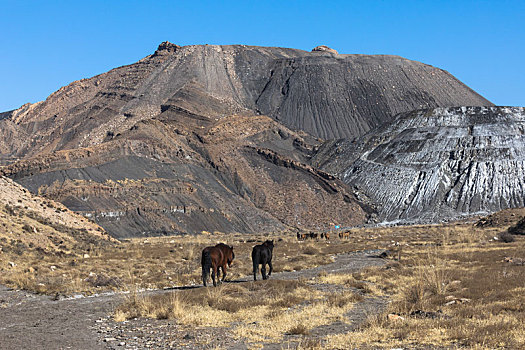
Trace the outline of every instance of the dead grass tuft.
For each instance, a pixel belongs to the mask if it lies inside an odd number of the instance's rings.
[[[290,335],[306,335],[310,334],[310,332],[308,328],[303,324],[297,324],[290,328],[286,333]]]

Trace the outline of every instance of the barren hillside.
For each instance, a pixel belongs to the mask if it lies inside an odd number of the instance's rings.
[[[196,45],[180,47],[167,42],[161,44],[155,53],[133,64],[117,68],[95,77],[74,82],[50,95],[45,101],[26,105],[17,110],[4,114],[0,121],[2,134],[0,148],[4,161],[35,154],[95,145],[127,130],[141,120],[147,120],[168,108],[192,116],[218,118],[233,114],[266,114],[295,130],[303,130],[314,136],[326,139],[359,136],[374,127],[391,119],[393,115],[415,109],[467,105],[492,105],[444,70],[396,56],[375,55],[341,55],[324,51],[307,52],[300,50],[268,47]]]
[[[459,107],[415,111],[399,115],[394,122],[379,128],[356,140],[340,140],[325,144],[315,157],[313,163],[328,172],[340,174],[343,181],[352,186],[360,193],[368,196],[378,205],[380,221],[431,222],[479,213],[488,213],[508,208],[524,207],[525,193],[524,179],[525,169],[525,109],[521,107]]]
[[[160,45],[155,53],[137,62],[88,79],[74,82],[50,95],[45,101],[26,105],[14,111],[3,113],[0,119],[0,161],[7,166],[0,171],[34,192],[63,203],[69,208],[94,220],[116,237],[213,231],[250,233],[278,231],[291,227],[322,229],[331,223],[349,226],[365,223],[374,211],[365,198],[357,199],[353,189],[333,176],[308,165],[313,154],[325,138],[358,136],[390,120],[395,114],[423,107],[470,105],[490,105],[490,103],[443,70],[395,56],[341,55],[330,49],[311,51],[266,47],[194,45],[182,47],[166,42]]]

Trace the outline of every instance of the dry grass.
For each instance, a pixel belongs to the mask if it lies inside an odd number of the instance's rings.
[[[0,242],[0,248],[4,251],[0,256],[0,282],[13,287],[48,294],[90,294],[110,290],[159,289],[187,285],[201,285],[200,253],[204,247],[222,242],[233,245],[236,256],[232,268],[227,271],[227,280],[237,279],[252,274],[251,251],[252,247],[268,238],[275,240],[274,272],[279,272],[305,269],[332,262],[334,254],[350,250],[358,246],[350,242],[335,244],[323,242],[297,242],[293,234],[283,234],[267,235],[248,240],[242,235],[226,235],[215,232],[211,235],[164,237],[126,240],[118,244],[108,244],[100,245],[96,243],[81,245],[67,244],[68,251],[34,249],[15,241]],[[11,266],[8,262],[14,262],[16,266]]]
[[[174,319],[183,324],[210,327],[232,327],[234,336],[253,343],[278,342],[286,335],[308,335],[313,328],[342,319],[344,314],[350,310],[356,301],[360,301],[361,297],[351,292],[341,293],[322,293],[313,289],[301,281],[268,280],[264,281],[222,285],[216,288],[204,288],[174,292],[168,295],[144,297],[134,294],[129,297],[127,301],[115,310],[114,320],[122,320],[138,317],[167,318]]]
[[[388,312],[403,316],[403,321],[389,321],[385,315],[373,315],[361,329],[355,332],[326,337],[324,347],[333,349],[372,347],[377,348],[387,348],[409,346],[435,347],[439,346],[484,349],[505,348],[516,349],[525,347],[525,337],[521,331],[525,325],[525,306],[523,299],[525,273],[522,266],[514,266],[504,261],[505,256],[521,258],[525,257],[525,241],[518,239],[513,243],[506,244],[491,240],[501,229],[476,229],[469,225],[443,227],[442,232],[432,235],[432,227],[424,243],[403,247],[404,259],[393,266],[369,269],[358,274],[357,279],[375,283],[390,294],[392,300]],[[410,315],[417,311],[436,316],[420,318]],[[403,241],[403,232],[411,228],[398,228],[397,240]],[[347,282],[340,276],[342,283]]]
[[[525,324],[525,307],[523,301],[525,290],[524,266],[504,262],[505,257],[525,259],[525,237],[516,236],[514,242],[507,243],[491,240],[507,227],[476,228],[471,224],[438,225],[353,229],[349,239],[342,240],[297,242],[295,235],[287,233],[247,238],[241,235],[224,235],[217,232],[199,236],[154,238],[130,240],[117,245],[98,245],[84,246],[81,251],[46,251],[21,246],[19,242],[0,241],[0,283],[43,293],[90,293],[106,290],[134,290],[200,284],[200,250],[221,241],[235,246],[236,259],[228,274],[228,280],[251,275],[251,247],[268,238],[275,240],[274,272],[300,270],[331,262],[336,254],[356,250],[381,248],[391,250],[390,262],[380,268],[371,268],[354,274],[334,274],[322,273],[312,281],[281,281],[273,280],[244,283],[230,283],[214,288],[191,289],[156,297],[145,297],[136,292],[130,293],[127,302],[117,308],[113,316],[118,321],[136,317],[167,318],[185,324],[203,327],[230,327],[234,336],[256,346],[266,343],[286,342],[291,337],[300,342],[289,345],[294,348],[329,348],[336,349],[359,348],[428,347],[459,347],[483,349],[504,348],[525,348],[525,336],[521,330]],[[401,315],[405,320],[391,321],[384,315],[371,315],[367,323],[354,332],[318,337],[313,336],[316,327],[346,320],[345,316],[360,299],[360,295],[389,297],[391,301],[387,312]],[[312,283],[333,284],[359,293],[335,293],[321,292],[311,287]],[[412,317],[415,312],[436,317]],[[19,222],[17,227],[24,232],[23,223]],[[16,262],[16,266],[9,266],[8,261]]]

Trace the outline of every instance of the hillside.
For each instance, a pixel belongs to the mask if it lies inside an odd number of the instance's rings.
[[[94,147],[66,150],[19,161],[1,170],[32,191],[62,202],[71,209],[96,221],[115,237],[145,236],[208,231],[235,232],[270,232],[284,230],[288,226],[317,229],[336,221],[349,226],[365,222],[371,209],[355,200],[353,192],[338,179],[305,164],[316,144],[313,138],[295,133],[264,116],[232,116],[217,120],[199,120],[192,126],[192,120],[168,109],[156,118],[141,122],[122,135]]]
[[[5,177],[0,177],[0,273],[3,279],[17,274],[20,270],[17,265],[21,264],[25,266],[30,258],[38,260],[51,256],[81,257],[95,247],[107,246],[114,241],[100,226],[71,211],[61,204],[51,200],[32,195],[28,190]]]
[[[390,120],[395,114],[423,107],[466,105],[490,105],[490,103],[443,70],[395,56],[341,55],[332,50],[306,52],[301,50],[267,47],[194,45],[182,47],[166,42],[160,45],[155,53],[133,64],[117,68],[95,77],[74,82],[50,95],[45,101],[26,105],[17,110],[4,113],[0,119],[0,162],[5,165],[0,171],[35,193],[61,202],[71,209],[99,223],[115,238],[210,231],[254,233],[279,231],[291,228],[324,229],[331,223],[349,226],[366,223],[375,211],[364,197],[358,199],[354,190],[336,177],[309,165],[311,157],[326,138],[358,136]]]
[[[117,68],[95,77],[74,82],[50,95],[45,101],[27,105],[5,114],[0,121],[0,159],[6,162],[15,159],[59,150],[93,146],[129,129],[140,121],[149,119],[168,109],[192,116],[216,118],[234,114],[252,115],[257,114],[268,115],[293,130],[303,130],[315,137],[326,139],[360,136],[372,128],[391,119],[393,115],[415,109],[466,105],[483,106],[491,104],[444,70],[396,56],[376,55],[341,55],[323,51],[308,52],[300,50],[268,47],[196,45],[180,47],[167,42],[161,44],[155,53],[133,64]]]
[[[525,189],[523,175],[525,171],[525,107],[457,107],[415,111],[399,115],[394,122],[383,126],[356,140],[340,140],[325,144],[314,157],[313,164],[330,173],[340,174],[344,182],[352,186],[360,193],[369,197],[378,207],[379,221],[424,222],[434,222],[466,215],[494,212],[503,209],[525,206]]]

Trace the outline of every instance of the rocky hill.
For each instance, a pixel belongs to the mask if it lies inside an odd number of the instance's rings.
[[[363,196],[367,196],[377,204],[379,221],[432,222],[477,213],[487,213],[505,209],[525,206],[525,107],[458,107],[414,111],[397,116],[394,122],[385,125],[356,140],[342,140],[326,143],[314,158],[313,163],[328,172],[337,174]]]
[[[15,256],[27,253],[27,249],[37,249],[43,252],[69,254],[77,254],[90,245],[98,245],[112,240],[102,227],[71,211],[60,203],[48,199],[33,195],[26,189],[8,178],[0,177],[0,248],[1,256],[0,261],[4,261],[10,256],[12,261],[16,260]],[[7,264],[1,264],[3,268]],[[83,249],[79,249],[81,245]]]
[[[94,220],[116,237],[181,233],[199,233],[203,231],[240,232],[265,232],[282,230],[287,227],[320,228],[334,221],[354,225],[364,222],[372,209],[356,200],[351,189],[337,178],[306,165],[309,156],[317,144],[310,136],[297,134],[265,116],[232,116],[219,119],[197,119],[168,109],[155,118],[139,122],[126,132],[96,146],[59,151],[18,161],[2,169],[3,173],[10,176],[33,192],[58,200],[70,208]]]
[[[325,138],[358,136],[390,120],[395,114],[423,107],[491,104],[442,69],[394,56],[342,55],[327,47],[318,47],[311,52],[282,48],[198,45],[182,47],[166,42],[160,45],[155,53],[133,64],[117,68],[92,78],[74,82],[50,95],[45,101],[0,114],[0,151],[1,173],[14,179],[32,191],[64,203],[67,207],[95,220],[116,237],[210,231],[239,232],[261,232],[281,230],[290,226],[317,229],[334,222],[347,226],[365,223],[374,211],[364,198],[358,200],[353,189],[335,177],[308,165],[312,155]]]
[[[376,55],[340,55],[328,50],[308,52],[301,50],[265,47],[197,45],[180,47],[167,42],[161,44],[155,53],[133,64],[117,68],[95,77],[74,82],[50,95],[45,101],[26,105],[17,110],[6,113],[0,118],[0,158],[4,163],[23,157],[65,149],[71,149],[96,145],[124,132],[140,121],[149,119],[168,109],[188,115],[215,118],[236,114],[250,115],[259,114],[268,115],[293,130],[303,130],[313,136],[328,139],[359,136],[388,120],[394,115],[416,109],[464,105],[483,106],[491,104],[445,71],[425,64],[396,56]]]

